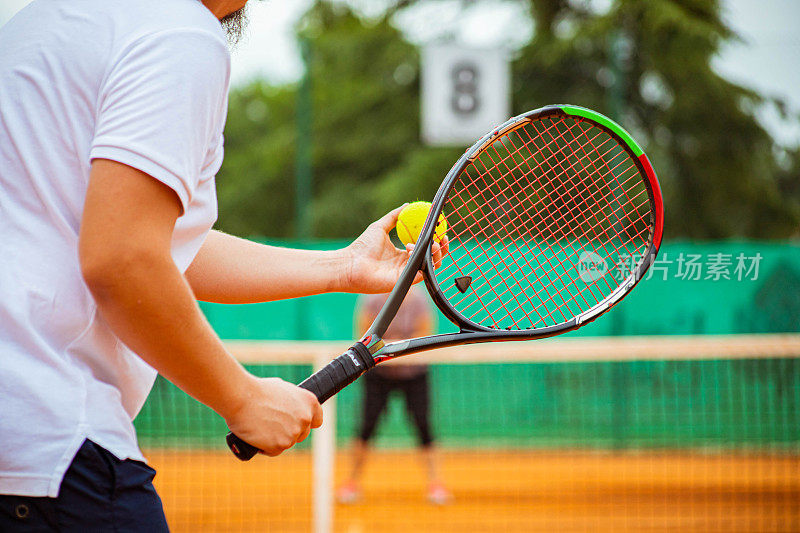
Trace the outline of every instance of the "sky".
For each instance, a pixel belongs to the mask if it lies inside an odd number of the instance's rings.
[[[766,95],[782,98],[788,101],[794,114],[800,114],[800,24],[800,0],[721,0],[726,19],[741,38],[741,42],[727,45],[713,63],[717,71],[729,79]],[[292,81],[300,75],[302,67],[292,33],[294,24],[310,4],[312,0],[268,0],[261,2],[251,2],[247,35],[232,53],[232,81],[235,86],[260,77],[274,83]],[[451,32],[456,39],[472,46],[514,45],[519,43],[507,41],[506,35],[518,33],[523,41],[530,31],[524,24],[515,3],[489,0],[463,14],[456,20],[456,0],[442,0],[435,5],[426,7],[426,12],[410,13],[398,20],[412,42],[421,44],[442,33],[442,28],[459,28]],[[800,125],[784,123],[772,109],[760,111],[760,119],[782,145],[800,145]],[[0,26],[27,4],[30,0],[0,0]],[[376,0],[353,0],[367,9],[381,3]]]

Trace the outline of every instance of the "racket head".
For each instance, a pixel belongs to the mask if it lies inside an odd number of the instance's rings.
[[[463,331],[495,333],[500,338],[530,338],[552,336],[594,320],[627,295],[653,264],[661,244],[664,218],[662,197],[655,171],[641,148],[622,127],[599,113],[578,106],[558,105],[544,107],[510,119],[471,146],[452,168],[437,193],[417,245],[427,247],[424,265],[425,283],[438,309]],[[435,222],[441,212],[447,221],[450,253],[435,270],[430,249]]]

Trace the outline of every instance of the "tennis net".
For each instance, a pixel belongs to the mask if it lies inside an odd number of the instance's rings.
[[[224,422],[161,378],[136,422],[142,448],[159,472],[156,481],[173,531],[572,531],[799,531],[800,524],[800,335],[745,335],[708,337],[561,338],[527,343],[502,343],[452,348],[409,357],[429,365],[431,412],[439,476],[453,498],[445,505],[433,505],[426,500],[427,471],[402,402],[392,399],[379,427],[361,477],[359,501],[348,505],[336,504],[333,490],[347,478],[351,463],[351,441],[360,424],[362,387],[355,383],[326,405],[326,424],[310,440],[279,457],[240,463],[224,448]],[[230,342],[231,349],[254,373],[297,381],[347,346],[338,343]]]

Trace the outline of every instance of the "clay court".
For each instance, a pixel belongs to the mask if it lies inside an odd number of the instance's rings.
[[[335,508],[335,531],[346,533],[396,531],[457,532],[482,531],[758,531],[787,532],[800,530],[800,456],[777,453],[773,455],[656,452],[618,453],[477,450],[442,452],[443,471],[456,500],[450,505],[436,507],[424,501],[424,479],[415,455],[406,451],[376,452],[367,468],[362,502]],[[240,464],[223,452],[150,451],[148,455],[160,473],[155,481],[164,501],[171,526],[175,532],[204,531],[253,531],[308,532],[311,528],[311,453],[293,452],[281,457]],[[337,455],[337,473],[347,464],[346,454]]]

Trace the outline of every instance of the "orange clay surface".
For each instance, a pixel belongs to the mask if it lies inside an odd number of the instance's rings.
[[[764,455],[660,452],[616,453],[525,451],[442,451],[442,476],[455,498],[450,505],[434,506],[424,501],[425,482],[421,465],[413,451],[374,451],[365,469],[363,499],[357,504],[335,506],[335,531],[345,533],[403,532],[578,531],[672,531],[695,532],[738,531],[800,531],[800,456],[786,454]],[[261,456],[248,463],[241,463],[225,452],[150,451],[147,455],[158,471],[155,483],[162,497],[173,532],[224,531],[311,532],[311,453],[304,451],[290,452],[272,460]],[[349,463],[346,453],[337,455],[336,478],[340,481]]]

